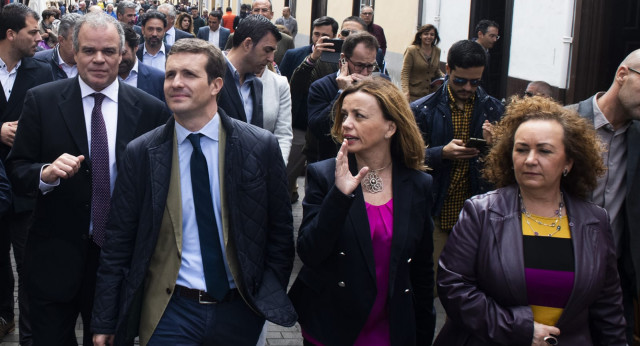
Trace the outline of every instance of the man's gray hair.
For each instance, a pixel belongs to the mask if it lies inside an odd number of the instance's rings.
[[[78,22],[82,17],[82,15],[75,13],[68,13],[61,17],[58,30],[58,35],[63,37],[68,40],[71,38],[70,34],[72,33],[74,28]]]
[[[167,14],[166,12],[167,17],[171,18],[171,22],[174,22],[176,17],[177,17],[177,12],[175,8],[172,4],[165,3],[157,7],[157,10],[166,9],[167,9]]]
[[[120,1],[117,6],[116,14],[124,15],[125,13],[125,9],[130,8],[136,9],[138,7],[137,6],[134,2],[128,1]]]
[[[269,3],[269,7],[272,12],[273,9],[272,2],[271,0],[267,0]],[[252,2],[252,6],[253,8],[253,4],[257,1],[260,1],[258,0],[253,0]]]
[[[119,47],[121,53],[124,49],[124,31],[120,23],[114,18],[110,15],[105,12],[90,12],[80,18],[76,24],[74,29],[73,42],[73,47],[76,52],[79,52],[79,47],[78,34],[80,30],[83,25],[87,25],[94,29],[99,29],[106,28],[110,25],[114,26],[118,32],[120,44]]]

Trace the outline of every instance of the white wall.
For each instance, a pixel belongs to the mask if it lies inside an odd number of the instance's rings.
[[[526,80],[543,80],[554,86],[566,89],[568,69],[570,58],[574,8],[574,0],[520,0],[515,2],[514,9],[509,72],[509,76]]]
[[[441,50],[441,61],[446,62],[449,47],[454,43],[460,40],[468,39],[469,24],[470,16],[470,9],[471,3],[467,0],[430,0],[426,2],[425,11],[424,24],[433,24],[438,28],[438,32],[441,40],[438,46]],[[439,8],[439,19],[438,16],[438,6]]]

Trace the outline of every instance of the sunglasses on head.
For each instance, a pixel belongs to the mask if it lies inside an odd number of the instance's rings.
[[[480,85],[482,81],[480,80],[482,79],[468,79],[462,78],[456,77],[458,78],[454,78],[451,80],[453,84],[455,84],[457,86],[463,86],[467,84],[469,82],[472,87],[476,87]]]

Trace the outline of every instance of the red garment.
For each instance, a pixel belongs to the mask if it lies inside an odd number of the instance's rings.
[[[236,15],[231,12],[232,11],[227,11],[222,17],[222,22],[223,20],[222,26],[230,30],[230,33],[234,33],[234,29],[233,25]]]

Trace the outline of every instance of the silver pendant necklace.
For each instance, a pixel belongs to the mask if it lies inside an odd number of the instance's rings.
[[[382,178],[377,174],[391,165],[391,162],[385,166],[375,170],[370,169],[363,179],[362,184],[366,191],[373,194],[377,193],[382,192],[384,187]]]

